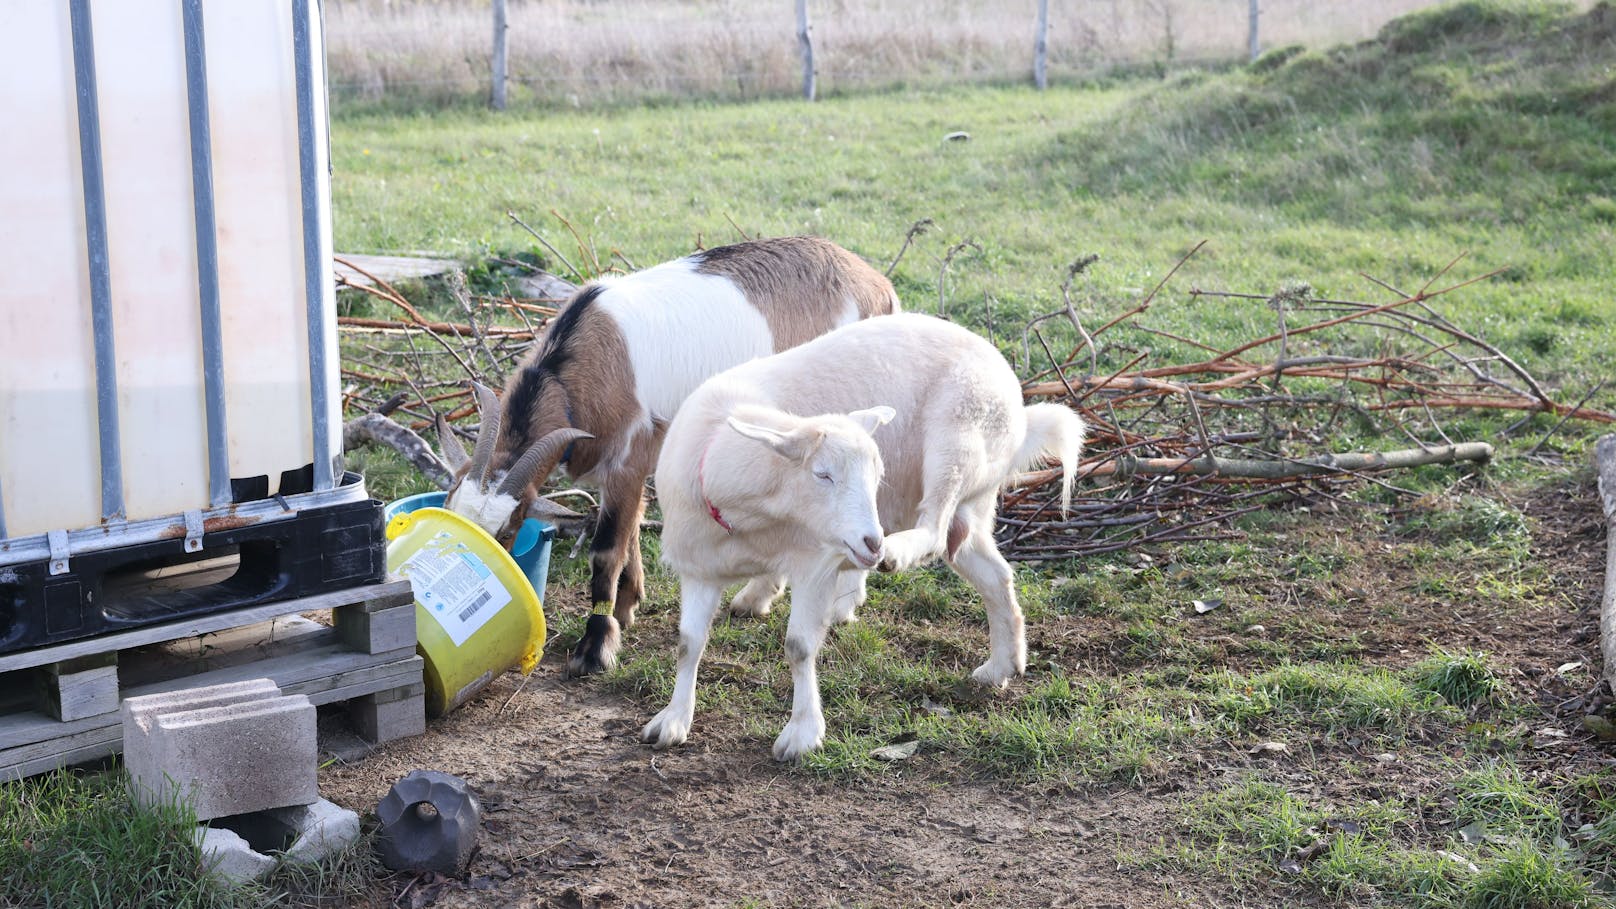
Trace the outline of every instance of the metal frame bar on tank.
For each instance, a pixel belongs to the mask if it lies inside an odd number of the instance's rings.
[[[311,509],[365,501],[370,497],[360,475],[348,471],[334,489],[281,496],[145,520],[127,521],[110,528],[98,527],[69,531],[65,535],[65,551],[69,556],[111,548],[185,537],[193,524],[205,530],[209,521],[223,520],[232,528],[289,519]],[[0,540],[0,567],[45,559],[52,556],[49,534]]]
[[[204,31],[201,0],[182,0],[182,7],[195,225],[208,453],[209,501],[215,507],[232,502],[228,443],[218,253],[212,170],[212,157]]]
[[[326,360],[326,326],[324,320],[328,269],[322,261],[318,153],[315,140],[314,97],[310,0],[293,0],[293,37],[298,143],[302,213],[313,441],[313,487],[317,492],[334,486],[334,455],[328,421],[331,401]]]
[[[370,498],[360,474],[339,471],[328,417],[332,400],[328,372],[327,271],[322,262],[322,222],[310,0],[293,0],[293,41],[311,390],[313,490],[243,503],[232,502],[225,404],[222,327],[202,0],[181,0],[187,84],[207,421],[210,508],[149,519],[126,521],[121,457],[107,222],[90,0],[69,0],[82,172],[98,416],[103,522],[96,527],[8,538],[0,502],[0,567],[44,559],[61,560],[62,571],[71,555],[186,536],[188,540],[211,520],[228,519],[232,526],[286,520],[302,511],[363,501]]]
[[[85,212],[97,396],[103,521],[121,521],[125,513],[123,493],[110,272],[92,22],[88,0],[71,0],[70,11]]]

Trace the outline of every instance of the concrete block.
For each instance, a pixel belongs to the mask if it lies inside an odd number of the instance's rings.
[[[404,604],[375,608],[381,601],[372,601],[338,609],[333,612],[334,623],[339,635],[348,646],[357,651],[374,655],[404,649],[414,648],[417,642],[415,621],[416,613],[414,602],[410,600]]]
[[[268,810],[267,814],[296,832],[296,838],[284,853],[284,858],[289,861],[314,863],[339,853],[357,843],[360,837],[360,819],[357,813],[323,799],[318,799],[313,804]]]
[[[401,738],[423,734],[425,729],[424,683],[410,685],[353,699],[349,705],[350,716],[357,732],[370,743],[379,744]]]
[[[195,841],[202,853],[204,870],[233,885],[238,885],[257,880],[267,874],[276,864],[275,859],[251,849],[246,840],[236,833],[228,829],[207,827],[199,825],[194,835]]]
[[[128,698],[120,706],[125,765],[136,797],[160,801],[160,794],[170,791],[169,779],[179,780],[174,773],[157,763],[158,752],[151,738],[157,716],[162,714],[245,702],[281,696],[280,689],[271,679],[263,678]]]
[[[280,696],[281,692],[278,686],[267,677],[239,682],[193,688],[129,698],[123,701],[120,709],[126,737],[130,731],[143,733],[150,728],[150,718],[160,714],[231,704]]]
[[[305,696],[265,697],[198,709],[159,712],[137,705],[138,714],[130,719],[138,734],[125,740],[126,762],[136,796],[147,801],[162,801],[177,796],[190,802],[199,820],[314,802],[318,798],[316,759],[316,711]]]

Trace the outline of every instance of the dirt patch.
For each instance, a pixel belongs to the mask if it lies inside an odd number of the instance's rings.
[[[367,812],[397,778],[418,767],[449,771],[470,781],[485,806],[481,848],[462,881],[398,876],[379,883],[372,904],[460,907],[809,906],[1117,906],[1310,905],[1318,898],[1286,888],[1165,872],[1141,859],[1176,841],[1184,800],[1256,768],[1315,801],[1349,803],[1370,797],[1434,799],[1444,785],[1436,769],[1469,747],[1459,741],[1412,742],[1396,763],[1376,766],[1369,741],[1317,742],[1279,759],[1257,758],[1212,741],[1146,789],[1119,784],[1084,787],[969,778],[969,770],[922,755],[871,781],[828,780],[770,760],[766,735],[699,716],[691,745],[660,754],[638,743],[638,730],[656,708],[591,681],[562,679],[563,654],[551,653],[527,683],[508,673],[472,704],[431,725],[424,736],[384,746],[359,762],[334,764],[322,772],[323,796]],[[1597,610],[1603,567],[1603,521],[1590,482],[1537,487],[1514,502],[1532,526],[1532,556],[1550,576],[1552,595],[1504,606],[1475,591],[1447,600],[1407,578],[1407,545],[1323,519],[1300,527],[1294,547],[1328,546],[1343,555],[1340,567],[1317,579],[1253,578],[1239,595],[1264,606],[1273,627],[1296,627],[1326,643],[1352,642],[1358,660],[1400,669],[1421,659],[1432,641],[1450,649],[1485,650],[1517,703],[1536,703],[1544,724],[1564,735],[1516,754],[1523,765],[1567,776],[1608,766],[1613,752],[1579,728],[1582,703],[1598,673]],[[1029,626],[1030,644],[1082,675],[1101,678],[1130,667],[1116,622],[1072,616]],[[1246,636],[1210,622],[1189,623],[1185,636],[1210,664],[1245,670],[1272,660]],[[630,647],[672,647],[665,605],[629,637]],[[1428,838],[1438,845],[1451,834],[1438,810]],[[552,609],[579,609],[572,591],[557,591]]]
[[[648,716],[634,704],[561,677],[559,662],[541,667],[518,694],[519,678],[508,674],[473,704],[431,726],[421,737],[385,746],[363,761],[325,770],[321,794],[341,804],[372,808],[393,781],[414,768],[433,768],[460,775],[473,785],[484,807],[483,836],[467,881],[434,890],[435,906],[799,906],[860,905],[1164,907],[1199,904],[1200,890],[1152,872],[1118,871],[1118,851],[1149,849],[1171,822],[1165,801],[1143,792],[1091,793],[1020,788],[979,781],[940,783],[921,774],[852,785],[822,781],[768,759],[766,742],[750,738],[714,743],[701,736],[685,748],[659,754],[638,743],[637,731]]]

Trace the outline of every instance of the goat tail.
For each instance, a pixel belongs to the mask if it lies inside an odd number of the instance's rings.
[[[1066,406],[1052,403],[1039,403],[1025,407],[1027,434],[1015,457],[1015,471],[1025,470],[1050,456],[1058,457],[1062,466],[1061,508],[1063,517],[1068,513],[1076,469],[1081,458],[1086,432],[1086,424],[1078,414]]]

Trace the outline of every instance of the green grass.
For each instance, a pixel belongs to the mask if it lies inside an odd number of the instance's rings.
[[[1489,832],[1506,836],[1527,835],[1541,838],[1555,834],[1561,821],[1554,795],[1523,777],[1518,767],[1508,763],[1495,763],[1476,767],[1463,773],[1454,781],[1455,801],[1455,825],[1479,824]]]
[[[1574,852],[1566,848],[1550,796],[1521,781],[1514,770],[1489,767],[1463,772],[1455,786],[1461,794],[1482,794],[1489,807],[1483,811],[1513,834],[1474,843],[1452,834],[1422,838],[1414,800],[1369,800],[1324,806],[1300,797],[1281,784],[1252,776],[1187,802],[1177,840],[1166,843],[1146,864],[1199,870],[1249,885],[1256,884],[1284,893],[1313,888],[1356,904],[1456,909],[1564,909],[1610,904],[1589,875],[1601,873],[1599,861],[1589,862],[1592,851]],[[1462,798],[1453,823],[1456,827],[1472,817],[1474,804]]]
[[[518,211],[577,261],[577,246],[549,210],[565,216],[606,264],[616,249],[641,266],[738,237],[729,221],[754,234],[816,233],[836,239],[885,267],[915,219],[935,219],[893,275],[909,308],[935,309],[940,262],[949,247],[968,237],[980,244],[949,267],[946,294],[949,313],[983,329],[988,294],[1004,346],[1026,316],[1056,307],[1065,264],[1087,251],[1103,257],[1073,288],[1081,313],[1111,315],[1157,281],[1191,244],[1208,237],[1213,243],[1180,273],[1176,286],[1268,291],[1300,278],[1327,295],[1386,300],[1359,272],[1415,289],[1462,253],[1457,276],[1510,267],[1508,275],[1443,301],[1443,312],[1510,350],[1543,378],[1583,388],[1601,373],[1604,331],[1616,308],[1598,288],[1616,281],[1609,185],[1616,176],[1616,115],[1601,54],[1616,18],[1607,3],[1578,16],[1547,5],[1474,0],[1394,23],[1379,40],[1297,55],[1276,66],[1038,91],[1015,88],[930,89],[837,98],[812,105],[788,101],[598,111],[338,116],[333,126],[337,244],[342,250],[435,250],[466,256],[538,248],[504,213]],[[1152,316],[1163,329],[1193,327],[1216,340],[1247,334],[1271,317],[1247,305],[1201,301],[1187,307],[1169,293]],[[972,133],[969,142],[943,142],[956,129]]]
[[[1437,695],[1448,703],[1461,708],[1467,708],[1491,699],[1500,686],[1500,682],[1487,663],[1485,653],[1450,653],[1439,649],[1415,668],[1415,686]]]
[[[202,872],[202,856],[192,837],[197,823],[194,813],[183,803],[140,806],[129,795],[121,771],[81,772],[60,771],[28,780],[0,784],[0,906],[76,909],[242,909],[272,905],[290,907],[331,905],[366,892],[380,871],[368,840],[315,864],[279,863],[261,882],[229,887]]]
[[[229,892],[197,873],[201,856],[190,838],[195,816],[179,805],[140,808],[131,801],[119,775],[56,773],[34,780],[0,786],[0,905],[37,905],[51,907],[209,907],[233,905]]]

